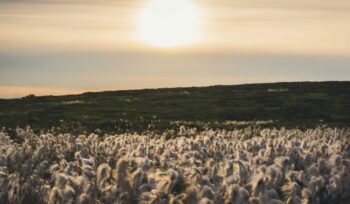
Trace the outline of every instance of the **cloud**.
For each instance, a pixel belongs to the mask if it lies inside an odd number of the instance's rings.
[[[201,86],[219,84],[230,84],[283,81],[312,81],[335,80],[350,80],[350,57],[342,56],[292,55],[276,55],[266,54],[262,55],[233,53],[175,53],[121,52],[73,52],[51,53],[32,53],[0,54],[0,86],[48,87],[54,87],[77,90],[107,90],[185,86]]]
[[[202,11],[202,41],[196,45],[166,50],[148,46],[135,39],[138,31],[135,15],[147,0],[85,0],[0,0],[0,87],[55,87],[66,90],[120,89],[171,86],[184,86],[279,81],[308,80],[350,80],[350,8],[350,1],[346,0],[327,1],[323,0],[252,0],[241,1],[223,0],[196,0]],[[27,88],[25,93],[29,94],[31,89]]]
[[[214,50],[218,51],[229,50],[266,53],[305,54],[349,55],[350,51],[350,20],[350,2],[343,0],[326,1],[322,0],[287,0],[283,1],[275,0],[263,0],[229,1],[225,0],[207,1],[197,1],[202,14],[201,24],[202,34],[202,40],[192,47],[202,50]],[[155,48],[146,46],[138,40],[137,13],[147,0],[114,1],[110,0],[100,1],[94,0],[84,1],[50,0],[7,1],[1,0],[8,3],[0,6],[0,50],[4,51],[11,50],[77,50],[131,50],[146,49],[151,50]]]

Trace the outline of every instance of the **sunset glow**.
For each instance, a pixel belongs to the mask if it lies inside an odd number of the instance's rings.
[[[94,90],[116,90],[189,86],[203,86],[221,84],[231,84],[284,81],[309,81],[350,80],[350,1],[344,0],[327,1],[323,0],[251,0],[247,1],[205,0],[85,0],[0,0],[0,98],[21,97],[28,94],[44,95],[49,94],[68,94]]]
[[[171,0],[153,0],[144,8],[140,12],[138,21],[139,25],[139,36],[140,40],[148,44],[155,45],[153,46],[170,47],[184,45],[197,41],[199,37],[199,12],[195,5],[190,0],[179,0],[175,1]]]

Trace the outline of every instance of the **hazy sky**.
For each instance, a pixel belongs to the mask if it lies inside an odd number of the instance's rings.
[[[182,46],[167,48],[150,45],[140,40],[139,14],[152,0],[4,0],[0,0],[0,98],[19,97],[30,93],[41,94],[56,94],[77,93],[89,91],[182,86],[199,86],[219,84],[230,84],[283,81],[291,81],[350,80],[350,0],[187,0],[192,2],[199,14],[200,35],[195,42]]]

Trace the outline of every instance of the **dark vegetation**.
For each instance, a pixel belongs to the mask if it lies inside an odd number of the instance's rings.
[[[159,130],[170,129],[174,127],[174,121],[193,121],[190,125],[199,128],[234,128],[220,122],[233,120],[244,121],[271,120],[274,122],[262,126],[310,128],[322,124],[326,124],[330,126],[348,126],[350,122],[350,82],[295,82],[289,83],[252,84],[244,85],[180,88],[135,90],[125,91],[110,91],[94,93],[86,93],[78,95],[56,96],[49,96],[37,97],[33,95],[19,99],[0,100],[0,127],[14,128],[29,125],[36,131],[47,130],[55,127],[65,132],[81,133],[85,131],[92,132],[96,130],[109,133],[131,131]]]

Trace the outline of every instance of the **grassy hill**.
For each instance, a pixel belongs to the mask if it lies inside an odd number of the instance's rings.
[[[216,126],[220,128],[220,124],[213,121],[221,121],[236,120],[240,121],[273,120],[273,123],[268,126],[307,127],[315,126],[321,122],[336,126],[346,126],[350,124],[350,82],[295,82],[291,83],[278,83],[223,86],[134,90],[126,91],[111,91],[92,93],[86,93],[78,95],[31,97],[18,99],[0,100],[0,126],[11,127],[30,125],[34,130],[48,129],[54,126],[60,127],[62,131],[69,131],[78,132],[87,131],[91,132],[98,128],[105,132],[142,131],[149,129],[165,129],[171,127],[178,120],[192,122],[191,126],[196,126],[195,121],[206,123],[208,127]]]

